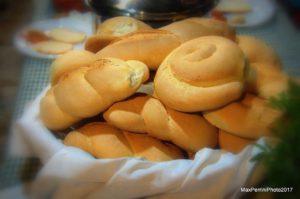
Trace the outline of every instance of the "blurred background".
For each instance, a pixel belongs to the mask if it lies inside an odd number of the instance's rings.
[[[1,27],[0,36],[0,92],[0,154],[1,160],[3,159],[4,147],[7,136],[10,123],[13,111],[13,108],[15,101],[21,74],[23,57],[16,50],[13,45],[13,38],[16,31],[23,25],[27,23],[32,20],[32,13],[34,9],[34,0],[30,0],[18,1],[17,2],[9,0],[0,0],[0,25]]]
[[[6,143],[11,122],[13,116],[16,99],[22,72],[22,65],[25,57],[17,51],[13,44],[13,40],[16,32],[26,25],[33,21],[53,17],[57,17],[66,13],[71,10],[83,11],[87,9],[84,4],[84,0],[24,0],[20,1],[6,0],[0,0],[0,74],[0,162],[2,162]],[[43,12],[47,9],[47,13]]]

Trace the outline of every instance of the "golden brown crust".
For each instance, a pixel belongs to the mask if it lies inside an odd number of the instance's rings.
[[[48,121],[43,123],[47,128],[54,129],[63,129],[70,125],[75,123],[80,120],[80,118],[67,114],[59,108],[56,104],[55,98],[53,94],[53,89],[50,89],[47,93],[45,97],[41,99],[40,106],[40,113],[39,115],[43,122],[44,121]]]
[[[240,35],[238,36],[237,37],[237,42],[239,46],[242,50],[249,62],[250,63],[255,63],[266,64],[275,68],[280,69],[282,68],[281,63],[279,58],[277,54],[274,49],[264,42],[252,36]]]
[[[103,111],[115,102],[126,98],[134,93],[144,81],[146,81],[149,76],[147,66],[140,62],[136,61],[126,61],[114,58],[107,58],[105,59],[99,59],[88,67],[81,67],[71,72],[64,75],[57,84],[52,87],[50,92],[42,99],[40,110],[43,122],[49,128],[55,130],[66,128],[72,123],[69,118],[76,118],[76,122],[81,119],[94,116]],[[56,117],[56,113],[50,117],[46,117],[48,112],[53,112],[53,110],[59,110],[63,112],[55,111],[61,114],[65,115],[66,120],[60,120],[61,117]]]
[[[289,77],[286,73],[279,69],[274,68],[274,67],[267,64],[261,63],[254,63],[249,65],[249,69],[252,74],[252,78],[247,78],[247,90],[265,99],[269,99],[271,97],[275,97],[279,96],[279,94],[287,90],[288,88]]]
[[[183,154],[180,149],[173,145],[167,144],[149,136],[136,134],[122,131],[106,123],[100,122],[93,122],[95,123],[90,123],[76,130],[69,133],[64,140],[64,144],[77,147],[82,149],[92,154],[97,158],[107,158],[128,157],[132,156],[145,158],[146,160],[153,161],[166,161],[170,160],[183,158]]]
[[[267,99],[276,96],[287,89],[288,85],[288,81],[289,77],[283,72],[280,60],[274,49],[264,42],[252,36],[241,35],[237,37],[238,44],[242,50],[248,60],[249,64],[249,68],[247,78],[247,91],[256,94],[261,97]]]
[[[80,67],[89,67],[89,65],[96,61],[96,57],[93,53],[83,50],[73,50],[71,51],[66,53],[59,57],[51,64],[50,69],[50,74],[51,84],[53,85],[57,83],[61,77],[70,72]]]
[[[174,22],[170,24],[160,28],[160,29],[169,31],[179,36],[182,42],[185,42],[198,37],[205,36],[213,36],[211,35],[226,37],[234,41],[235,39],[235,32],[234,28],[230,26],[225,22],[208,18],[193,17],[191,18],[186,19],[176,22]]]
[[[127,34],[133,32],[140,30],[143,30],[152,29],[150,26],[134,18],[125,16],[121,16],[119,17],[114,17],[106,20],[98,26],[96,34],[88,38],[85,44],[85,49],[92,52],[96,53],[103,48],[109,44],[114,40]]]
[[[236,136],[224,131],[224,130],[219,129],[219,145],[221,149],[234,153],[238,153],[244,149],[246,147],[251,144],[255,142],[256,141],[252,139],[248,139]]]
[[[140,133],[146,133],[154,137],[164,140],[170,141],[188,151],[195,152],[205,147],[209,147],[211,148],[215,147],[217,140],[217,129],[215,128],[199,115],[179,112],[166,107],[158,100],[149,96],[136,96],[128,100],[113,104],[104,114],[104,117],[107,122],[119,128]]]
[[[143,22],[131,17],[125,16],[121,16],[117,17],[114,17],[106,20],[98,26],[96,34],[109,35],[117,37],[119,36],[123,36],[131,32],[138,31],[136,30],[152,29],[151,26],[150,26]]]
[[[165,104],[171,108],[181,111],[190,112],[202,111],[219,107],[239,98],[243,90],[245,61],[243,53],[237,45],[232,41],[222,37],[212,36],[205,36],[189,41],[183,44],[170,53],[160,66],[156,74],[154,81],[155,95]]]
[[[114,57],[119,58],[125,60],[138,60],[144,63],[151,69],[157,69],[157,68],[165,57],[175,48],[181,44],[177,36],[172,33],[166,31],[156,30],[146,30],[144,31],[138,31],[125,36],[118,39],[114,41],[109,45],[99,51],[96,55],[99,58],[108,57]]]
[[[104,48],[106,46],[110,44],[116,37],[108,35],[93,35],[88,38],[87,39],[85,43],[85,48],[86,50],[91,52],[96,53],[100,50]]]
[[[247,94],[241,101],[235,102],[221,108],[212,111],[204,112],[203,116],[212,124],[217,127],[227,132],[240,137],[244,138],[253,139],[257,139],[263,136],[271,136],[271,128],[274,122],[281,116],[281,112],[280,112],[269,107],[268,106],[266,101],[258,97],[252,96],[254,95]]]

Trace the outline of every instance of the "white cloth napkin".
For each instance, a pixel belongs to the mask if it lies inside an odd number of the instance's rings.
[[[134,158],[102,159],[96,159],[89,154],[77,148],[64,146],[60,140],[56,139],[48,129],[44,127],[38,116],[40,98],[44,95],[41,93],[27,109],[17,124],[19,128],[19,132],[26,143],[31,149],[35,156],[39,157],[44,165],[34,182],[30,194],[30,198],[52,198],[59,199],[70,198],[75,199],[79,198],[98,199],[119,199],[147,197],[156,198],[173,198],[177,199],[196,198],[236,198],[240,193],[241,188],[245,183],[255,164],[249,160],[260,151],[258,148],[253,146],[249,146],[237,155],[220,150],[215,150],[206,148],[197,152],[194,160],[178,160],[156,163]],[[263,143],[263,140],[258,141]]]

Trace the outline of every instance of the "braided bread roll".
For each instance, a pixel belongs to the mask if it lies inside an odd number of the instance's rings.
[[[106,20],[98,26],[96,34],[88,38],[85,44],[85,49],[92,52],[96,53],[97,52],[106,46],[115,39],[125,35],[132,32],[139,30],[143,30],[152,29],[151,27],[143,22],[131,17],[125,16],[117,16],[119,17],[114,17]]]
[[[174,22],[168,25],[162,27],[159,29],[169,31],[175,34],[180,38],[182,42],[185,42],[198,37],[205,36],[212,36],[212,35],[225,37],[234,41],[235,39],[235,29],[227,24],[227,23],[222,21],[209,18],[191,17],[193,18],[188,18],[180,21]]]
[[[194,112],[217,108],[239,98],[243,91],[244,83],[244,75],[245,61],[244,56],[241,50],[235,43],[228,39],[222,37],[212,36],[206,36],[191,40],[183,44],[170,53],[159,67],[154,80],[154,91],[156,96],[167,106],[176,110],[187,112]]]
[[[62,55],[53,61],[53,62],[50,67],[50,80],[52,85],[56,84],[62,76],[80,67],[88,67],[88,66],[96,61],[96,57],[95,54],[88,51],[82,50],[72,50]]]
[[[114,57],[119,58],[125,60],[137,60],[141,61],[146,64],[149,68],[153,70],[157,69],[162,61],[170,52],[181,44],[181,42],[177,36],[170,32],[161,30],[146,30],[142,31],[137,31],[126,35],[116,40],[95,54],[98,58],[109,57]]]
[[[199,115],[193,114],[188,114],[176,111],[166,107],[158,100],[149,96],[134,96],[133,98],[113,104],[103,115],[106,121],[110,124],[124,130],[141,133],[145,133],[162,140],[170,141],[188,151],[195,152],[205,147],[214,148],[217,142],[217,129],[211,125]]]
[[[130,157],[141,157],[147,160],[152,161],[166,161],[176,159],[182,159],[183,155],[182,151],[174,145],[168,143],[164,143],[156,139],[149,136],[125,132],[118,129],[106,123],[100,122],[93,122],[95,123],[90,123],[76,130],[71,132],[65,137],[64,142],[65,145],[74,146],[82,149],[90,153],[97,158],[107,158]]]
[[[240,101],[234,102],[226,106],[216,110],[205,112],[203,114],[204,118],[208,120],[212,124],[217,127],[229,133],[243,138],[250,139],[257,139],[263,136],[271,136],[271,128],[274,122],[281,117],[282,113],[272,108],[267,105],[267,101],[249,94],[248,94]]]
[[[94,116],[103,111],[115,102],[126,98],[134,93],[139,88],[142,83],[148,79],[149,73],[147,66],[141,62],[132,60],[126,62],[122,60],[114,58],[107,58],[98,60],[88,67],[81,67],[69,73],[61,78],[59,82],[49,89],[45,97],[42,98],[40,105],[40,116],[46,127],[53,130],[57,130],[66,128],[78,121],[82,119]]]

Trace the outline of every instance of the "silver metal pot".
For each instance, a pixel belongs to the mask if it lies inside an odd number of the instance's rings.
[[[195,15],[199,16],[203,15],[209,11],[215,4],[217,0],[86,0],[86,4],[90,6],[98,14],[104,16],[118,16],[120,15],[131,16],[141,20],[148,21],[157,21],[176,20]]]

